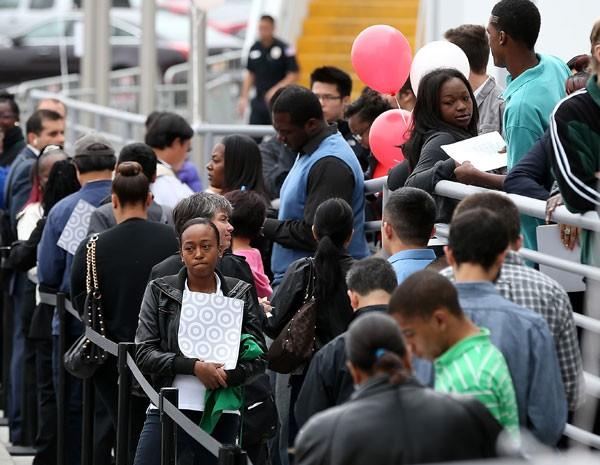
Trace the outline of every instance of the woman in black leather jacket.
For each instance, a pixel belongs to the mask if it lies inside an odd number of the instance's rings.
[[[257,302],[251,297],[249,284],[236,279],[222,276],[216,269],[217,259],[221,252],[218,229],[209,220],[197,218],[190,221],[182,228],[180,242],[182,259],[185,266],[178,274],[157,279],[149,283],[143,299],[136,336],[136,362],[142,371],[150,375],[155,389],[174,386],[179,388],[179,408],[198,425],[203,414],[205,391],[221,388],[240,386],[256,375],[264,372],[266,365],[263,356],[249,360],[238,360],[235,369],[225,371],[223,364],[206,362],[184,356],[179,348],[178,335],[182,302],[186,294],[195,292],[221,295],[245,301],[241,333],[251,335],[264,352],[265,345],[257,315]],[[160,464],[160,421],[157,409],[151,405],[139,442],[134,463],[141,465]],[[187,460],[194,464],[216,464],[217,460],[181,430],[178,434],[178,461]],[[222,413],[212,433],[213,437],[223,443],[232,443],[238,431],[239,415],[235,413]]]
[[[390,316],[382,313],[372,313],[363,316],[351,324],[346,336],[346,354],[354,384],[359,386],[353,396],[345,403],[316,414],[307,422],[298,435],[296,443],[296,465],[322,465],[407,464],[479,459],[495,456],[495,444],[501,427],[482,404],[470,397],[443,394],[424,387],[411,377],[410,357],[402,338],[401,330]]]

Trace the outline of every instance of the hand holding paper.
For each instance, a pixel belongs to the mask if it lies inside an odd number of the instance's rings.
[[[468,161],[478,170],[483,171],[489,171],[507,166],[507,156],[506,152],[502,152],[506,145],[505,141],[498,132],[493,132],[484,134],[452,144],[442,145],[441,148],[453,159],[461,164]]]

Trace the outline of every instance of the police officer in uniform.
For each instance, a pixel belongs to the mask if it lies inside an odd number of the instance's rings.
[[[284,42],[274,37],[275,22],[273,17],[264,14],[259,21],[259,40],[251,47],[248,58],[246,72],[238,105],[238,110],[240,117],[244,115],[248,102],[250,88],[254,85],[256,89],[256,94],[251,103],[250,124],[267,125],[272,123],[268,104],[274,93],[280,88],[293,83],[297,81],[299,74],[299,68],[296,60],[294,48],[289,46]]]

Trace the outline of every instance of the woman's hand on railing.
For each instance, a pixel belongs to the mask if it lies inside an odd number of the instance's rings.
[[[227,388],[227,374],[223,368],[224,364],[201,362],[203,361],[196,361],[194,365],[194,374],[203,384],[207,389],[214,390],[222,387]]]
[[[578,245],[581,228],[570,225],[563,224],[559,224],[560,236],[561,241],[567,249],[572,250]],[[546,208],[546,216],[545,220],[547,224],[551,222],[554,211],[560,206],[564,204],[561,194],[559,193],[547,199]]]

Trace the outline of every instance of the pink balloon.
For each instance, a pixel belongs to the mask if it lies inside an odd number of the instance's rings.
[[[398,146],[409,140],[412,117],[411,113],[405,110],[396,109],[386,111],[377,117],[370,127],[369,136],[369,142],[370,148],[376,158],[383,167],[382,169],[389,169],[395,166],[404,159],[402,149]]]
[[[411,49],[408,41],[400,31],[388,25],[374,25],[363,30],[354,40],[351,52],[351,59],[353,67],[361,80],[370,87],[381,93],[395,95],[404,84],[409,76],[412,59]]]

